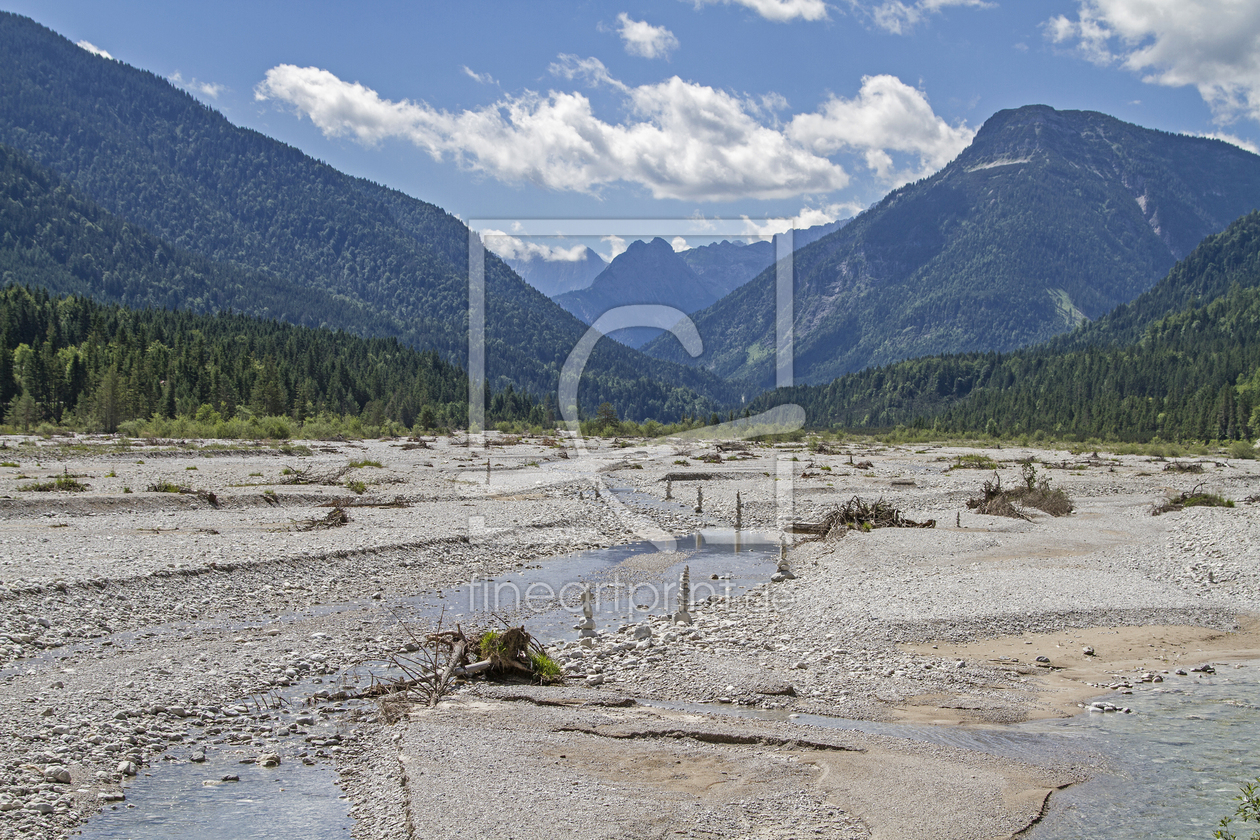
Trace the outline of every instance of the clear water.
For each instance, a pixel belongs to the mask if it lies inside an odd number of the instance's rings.
[[[1028,836],[1034,840],[1126,840],[1150,837],[1165,840],[1210,839],[1220,819],[1233,812],[1241,784],[1260,775],[1260,665],[1251,662],[1240,669],[1221,665],[1214,676],[1167,677],[1165,683],[1108,701],[1134,709],[1134,715],[1086,713],[1064,721],[1043,721],[1018,727],[1023,731],[1048,733],[1077,742],[1108,756],[1115,771],[1053,795],[1048,815]],[[1238,826],[1240,836],[1251,836],[1250,831]]]
[[[1260,776],[1260,664],[1252,663],[1239,667],[1220,665],[1216,675],[1166,676],[1165,683],[1136,687],[1131,695],[1106,695],[1106,701],[1133,709],[1133,714],[1086,712],[1068,719],[1039,721],[1003,728],[987,728],[884,723],[725,705],[652,702],[653,706],[727,716],[777,720],[929,742],[1037,763],[1076,755],[1103,755],[1110,767],[1086,782],[1053,794],[1046,817],[1024,836],[1030,840],[1132,840],[1143,837],[1164,840],[1208,840],[1222,817],[1233,813],[1241,784]],[[1252,826],[1238,827],[1240,836],[1249,837]]]
[[[708,529],[677,539],[677,552],[669,555],[670,561],[654,568],[625,564],[627,560],[648,558],[658,550],[650,541],[578,552],[536,567],[475,581],[438,593],[426,592],[406,600],[409,621],[432,622],[441,613],[445,624],[496,624],[495,616],[514,623],[524,622],[531,633],[547,642],[575,637],[573,626],[580,617],[580,598],[583,587],[590,585],[595,595],[594,616],[599,630],[605,631],[675,610],[679,580],[684,567],[689,567],[693,603],[712,596],[733,597],[767,581],[776,568],[779,547],[769,535],[758,532]]]
[[[350,837],[349,803],[336,787],[337,772],[328,766],[305,766],[295,759],[273,768],[239,764],[235,750],[222,753],[209,753],[205,764],[166,764],[161,762],[127,788],[128,801],[103,812],[85,825],[80,836],[94,840],[242,840],[249,838],[303,838],[307,840],[337,840]],[[227,774],[239,775],[240,782],[219,782]]]
[[[300,736],[291,736],[267,747],[206,749],[206,763],[156,761],[126,787],[127,801],[108,808],[84,826],[80,835],[89,840],[222,840],[226,838],[295,838],[322,840],[349,837],[349,804],[337,786],[337,773],[327,762],[308,766],[292,756],[307,747]],[[596,602],[596,622],[604,630],[674,608],[661,602],[663,593],[675,593],[682,568],[689,564],[694,594],[702,598],[711,593],[736,595],[768,579],[775,568],[779,548],[764,535],[714,530],[699,532],[679,540],[680,551],[673,561],[647,570],[621,569],[625,560],[657,551],[650,542],[580,552],[488,582],[477,582],[440,593],[427,592],[405,600],[408,621],[429,621],[441,615],[448,626],[456,621],[484,624],[492,614],[524,621],[530,632],[547,640],[574,637],[578,595],[586,582],[606,593],[613,583],[626,584],[620,598],[606,597]],[[532,584],[555,595],[512,608],[510,600],[492,610],[495,585],[508,582],[523,592]],[[392,676],[388,663],[360,666],[345,676],[353,682]],[[270,769],[238,763],[242,757],[275,751],[286,758],[279,767]],[[305,683],[286,688],[284,695],[292,704],[330,685]],[[359,605],[325,605],[327,611],[354,608]],[[239,775],[239,782],[219,782],[227,774]],[[319,725],[332,732],[333,723]]]
[[[1038,840],[1127,840],[1131,838],[1209,838],[1221,817],[1232,812],[1240,784],[1260,775],[1260,664],[1237,669],[1222,665],[1214,676],[1166,677],[1167,681],[1109,701],[1132,708],[1135,714],[1084,714],[1068,719],[997,728],[953,727],[880,723],[721,705],[655,703],[651,705],[735,716],[775,719],[931,742],[1034,762],[1074,752],[1105,755],[1113,771],[1053,795],[1047,817],[1026,836]],[[573,637],[581,585],[621,585],[619,598],[605,588],[596,604],[596,622],[602,631],[673,609],[681,568],[689,565],[694,596],[737,595],[769,578],[779,551],[770,535],[712,529],[677,540],[678,554],[659,564],[625,563],[657,551],[647,542],[581,552],[497,578],[405,599],[405,619],[482,624],[493,615],[522,622],[544,640]],[[128,800],[87,823],[81,836],[95,840],[208,840],[262,837],[340,838],[348,836],[352,821],[330,765],[305,766],[293,758],[275,769],[238,764],[239,752],[207,751],[207,764],[157,762],[127,788]],[[523,594],[532,586],[543,596],[511,602],[512,591]],[[300,738],[279,748],[282,755],[300,751]],[[228,773],[239,774],[240,783],[217,783]],[[291,693],[309,695],[315,686],[297,686]],[[358,608],[354,605],[325,605],[322,611]],[[626,503],[645,503],[622,490]]]

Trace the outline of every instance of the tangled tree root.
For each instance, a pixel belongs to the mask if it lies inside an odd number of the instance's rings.
[[[798,522],[792,524],[792,532],[830,538],[842,536],[850,530],[869,531],[875,528],[934,528],[936,524],[934,519],[918,522],[905,518],[900,510],[881,499],[869,504],[855,495],[849,501],[833,510],[818,523]]]
[[[341,527],[352,521],[350,517],[342,507],[338,506],[329,511],[324,517],[301,520],[293,523],[292,530],[303,532]]]
[[[1074,511],[1074,505],[1070,498],[1062,489],[1051,488],[1049,479],[1044,477],[1039,479],[1035,465],[1030,460],[1023,463],[1022,470],[1024,486],[1009,490],[1002,490],[1000,475],[995,471],[993,481],[986,481],[982,488],[981,495],[967,500],[967,507],[981,514],[1019,518],[1028,521],[1029,517],[1019,507],[1033,507],[1054,517],[1066,516]]]
[[[968,499],[966,503],[967,507],[981,514],[1014,518],[1030,521],[1028,517],[1013,504],[1010,492],[1001,490],[1001,477],[995,471],[993,480],[984,482],[980,496]]]
[[[487,630],[474,637],[465,634],[458,623],[453,630],[443,630],[440,617],[435,630],[421,637],[404,624],[404,629],[413,641],[408,645],[409,655],[392,655],[388,661],[401,676],[385,680],[374,678],[370,686],[357,692],[341,692],[332,699],[377,699],[383,718],[399,718],[411,702],[420,701],[431,707],[450,691],[456,680],[482,679],[549,684],[561,682],[563,678],[561,670],[523,626],[509,627],[502,631]]]

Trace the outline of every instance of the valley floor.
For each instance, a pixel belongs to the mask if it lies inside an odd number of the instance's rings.
[[[214,756],[335,766],[350,803],[355,837],[1010,837],[1039,819],[1056,789],[1100,772],[1104,758],[1081,751],[1011,757],[927,739],[824,725],[810,715],[971,730],[1076,713],[1100,696],[1123,708],[1124,694],[1202,679],[1202,664],[1220,669],[1260,654],[1260,504],[1260,464],[1205,458],[1200,474],[1165,471],[1166,462],[1043,450],[989,449],[1007,487],[1019,480],[1018,458],[1035,456],[1040,470],[1077,502],[1071,516],[1013,519],[976,515],[964,505],[992,472],[948,468],[967,450],[935,446],[812,453],[798,444],[721,454],[699,441],[593,442],[586,449],[492,436],[490,448],[456,439],[316,443],[287,447],[95,438],[7,438],[0,468],[0,837],[65,837],[101,810],[146,806],[124,792],[169,768],[203,766],[208,786],[222,784]],[[633,638],[633,622],[605,621],[587,643],[542,636],[568,677],[557,687],[468,684],[437,706],[387,714],[334,696],[369,663],[400,652],[438,604],[465,627],[495,620],[464,604],[460,587],[475,579],[525,584],[575,551],[647,540],[657,543],[613,569],[640,581],[689,561],[695,604],[691,626],[671,623],[672,599],[636,618],[653,628],[649,645]],[[815,521],[853,495],[890,502],[912,520],[936,519],[933,529],[882,529],[811,541],[796,536],[786,558],[795,577],[708,600],[704,586],[722,571],[693,550],[693,532],[717,533],[733,524],[738,490],[744,528],[777,536],[791,521]],[[1238,502],[1234,508],[1196,508],[1152,517],[1154,503],[1200,484]],[[59,476],[89,485],[79,492],[20,489]],[[337,503],[350,515],[342,527],[314,527]],[[313,687],[324,692],[303,706],[280,698]]]

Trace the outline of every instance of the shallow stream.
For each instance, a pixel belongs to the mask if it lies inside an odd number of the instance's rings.
[[[708,529],[678,540],[678,550],[652,559],[657,547],[647,542],[580,552],[488,581],[476,581],[441,593],[427,592],[403,600],[409,621],[431,622],[441,615],[446,624],[485,625],[494,615],[526,623],[529,631],[545,640],[572,636],[582,584],[590,584],[596,593],[595,619],[604,630],[672,608],[683,566],[691,567],[693,598],[701,600],[710,594],[737,595],[768,579],[775,568],[779,548],[761,534]],[[350,836],[349,804],[337,785],[337,773],[325,758],[306,766],[297,754],[315,754],[303,736],[294,734],[262,748],[207,747],[206,762],[156,761],[125,787],[127,801],[109,807],[82,827],[81,836],[90,840],[221,840],[225,838],[297,837],[324,840]],[[294,705],[317,691],[333,689],[336,679],[318,684],[309,680],[284,688],[283,697]],[[280,766],[268,769],[239,761],[271,750],[284,756]],[[394,676],[385,662],[378,667],[360,666],[351,670],[357,679]],[[306,735],[335,734],[336,721],[324,721],[305,729]],[[360,608],[355,605],[323,605],[321,612]],[[274,714],[281,720],[294,714],[291,706]],[[222,782],[229,775],[239,776],[238,781]]]
[[[1103,754],[1115,771],[1053,795],[1047,816],[1027,836],[1035,840],[1102,840],[1139,837],[1208,838],[1222,816],[1231,813],[1240,784],[1260,774],[1260,665],[1222,666],[1216,675],[1168,676],[1163,684],[1139,686],[1121,702],[1135,714],[1098,713],[1000,728],[956,727],[880,723],[707,704],[651,703],[656,706],[727,715],[764,718],[933,742],[1033,762],[1074,751]],[[767,535],[709,529],[678,541],[677,551],[652,557],[657,548],[648,542],[580,552],[491,580],[405,599],[413,619],[483,624],[489,612],[521,622],[542,639],[572,638],[580,583],[597,587],[596,622],[604,631],[672,608],[681,569],[689,565],[694,598],[739,594],[769,578],[779,549]],[[347,837],[352,822],[334,770],[326,761],[307,766],[294,758],[273,769],[238,763],[240,752],[208,750],[206,764],[157,761],[126,788],[127,800],[88,822],[81,835],[92,840],[217,840],[224,837],[300,837],[316,839]],[[309,747],[296,735],[280,742],[278,751],[291,756]],[[324,686],[301,683],[285,691],[292,697],[308,696]],[[239,782],[218,781],[231,773],[239,776]]]

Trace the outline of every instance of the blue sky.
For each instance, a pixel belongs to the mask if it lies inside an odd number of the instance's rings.
[[[1226,135],[1247,145],[1260,137],[1260,3],[1249,0],[680,0],[603,4],[547,2],[401,3],[240,3],[188,4],[63,0],[11,1],[0,5],[182,85],[237,123],[286,141],[342,170],[380,181],[467,218],[720,217],[798,216],[808,224],[854,213],[899,184],[930,173],[952,158],[994,111],[1032,103],[1104,112],[1141,125],[1175,132]]]

